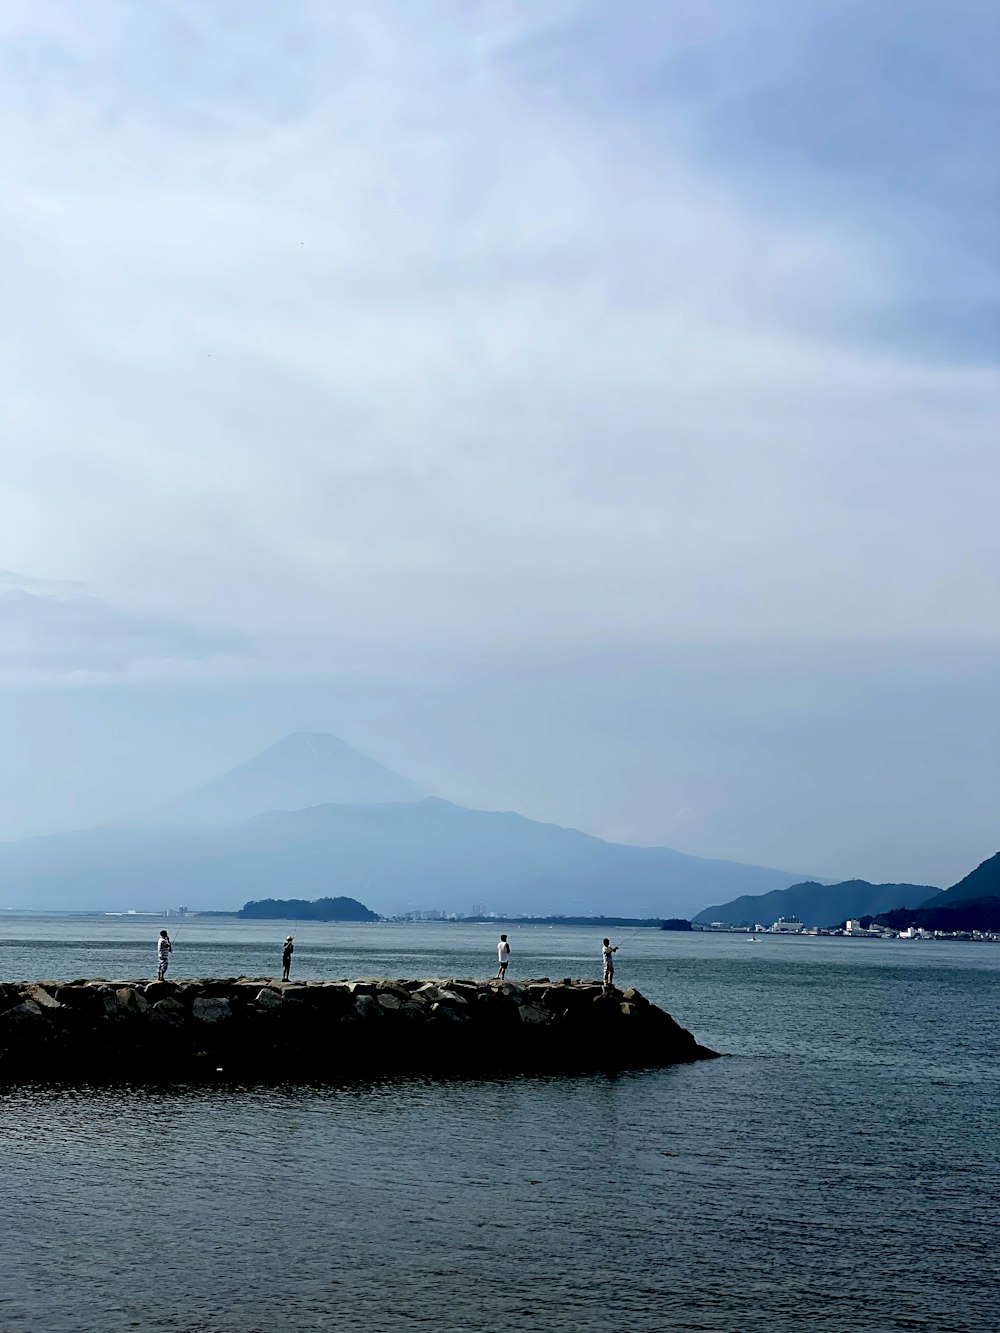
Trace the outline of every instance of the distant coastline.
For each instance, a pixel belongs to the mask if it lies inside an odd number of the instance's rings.
[[[0,920],[38,919],[142,921],[152,923],[166,920],[174,927],[188,920],[271,921],[297,921],[336,925],[462,925],[577,927],[608,930],[647,929],[704,935],[738,935],[750,938],[815,938],[937,940],[1000,943],[1000,930],[956,929],[954,919],[947,921],[948,929],[913,926],[909,929],[894,928],[873,917],[870,928],[855,920],[836,927],[806,927],[798,922],[794,928],[777,923],[773,926],[720,923],[684,922],[680,919],[636,918],[617,916],[528,916],[497,914],[467,915],[425,912],[401,916],[380,916],[372,912],[366,916],[327,915],[317,912],[299,916],[294,910],[257,911],[247,915],[244,910],[170,909],[159,912],[145,910],[125,911],[94,909],[79,911],[0,908]]]

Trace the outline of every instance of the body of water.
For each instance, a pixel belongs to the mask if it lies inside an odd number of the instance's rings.
[[[1000,1045],[995,1034],[1000,988],[1000,946],[953,943],[688,935],[645,930],[622,944],[616,982],[635,985],[727,1058],[705,1064],[614,1076],[528,1077],[518,1073],[516,1049],[497,1048],[493,1076],[480,1079],[345,1081],[335,1086],[19,1087],[0,1089],[0,1329],[7,1333],[150,1329],[251,1333],[537,1330],[888,1333],[994,1333],[1000,1326]],[[280,975],[280,943],[289,928],[297,936],[293,976],[489,976],[495,968],[496,929],[478,925],[319,925],[192,919],[178,930],[170,976]],[[150,976],[155,970],[156,920],[0,917],[0,979]],[[511,926],[511,977],[600,975],[600,929]]]

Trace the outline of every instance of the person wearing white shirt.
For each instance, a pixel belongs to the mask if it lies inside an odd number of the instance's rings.
[[[605,986],[609,987],[613,984],[614,972],[614,965],[613,954],[618,951],[618,946],[611,946],[608,938],[604,938],[602,947],[603,965],[604,969],[603,980]]]
[[[506,934],[501,934],[497,947],[498,959],[498,970],[496,975],[496,979],[504,980],[510,956],[510,948]]]

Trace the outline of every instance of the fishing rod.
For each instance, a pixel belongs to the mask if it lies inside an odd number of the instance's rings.
[[[640,926],[629,934],[621,939],[617,947],[638,935],[643,930],[650,928],[646,926]]]

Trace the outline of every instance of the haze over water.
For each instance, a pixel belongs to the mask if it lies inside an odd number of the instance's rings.
[[[708,1330],[991,1333],[1000,1325],[994,1201],[1000,1157],[1000,1053],[990,1037],[1000,996],[1000,949],[962,944],[673,935],[648,929],[622,945],[618,981],[636,985],[727,1058],[695,1066],[614,1076],[521,1078],[512,1052],[497,1049],[494,1079],[350,1081],[334,1087],[232,1087],[225,1080],[203,1087],[5,1089],[0,1096],[6,1207],[0,1227],[0,1325],[6,1333],[154,1327],[227,1333],[393,1330]],[[488,926],[306,926],[296,930],[295,976],[489,974],[495,934]],[[151,921],[3,920],[0,924],[0,977],[149,974]],[[285,923],[188,921],[178,933],[173,975],[274,973]],[[514,975],[596,975],[599,930],[511,927]]]

